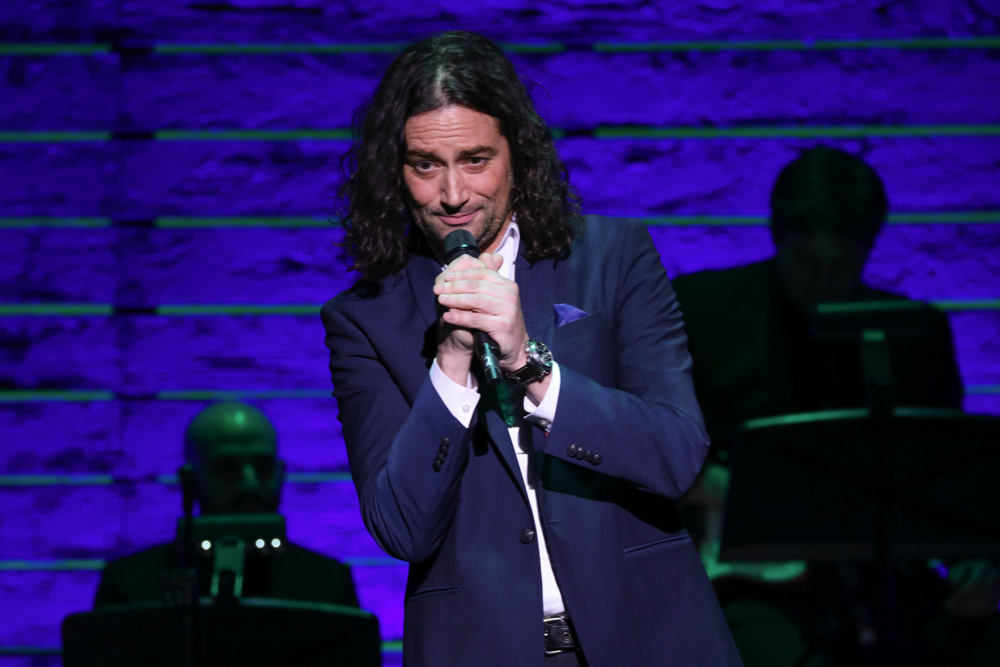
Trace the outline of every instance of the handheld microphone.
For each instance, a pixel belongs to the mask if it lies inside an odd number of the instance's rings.
[[[479,330],[473,330],[475,355],[481,364],[486,381],[491,386],[495,386],[504,378],[497,359],[498,347],[495,341],[487,334]],[[473,236],[468,230],[458,229],[449,233],[444,240],[444,251],[448,265],[459,257],[465,255],[477,258],[480,252]]]

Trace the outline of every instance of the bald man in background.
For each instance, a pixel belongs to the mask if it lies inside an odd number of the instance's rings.
[[[191,468],[193,492],[202,514],[274,513],[278,510],[285,471],[284,463],[277,455],[277,438],[273,424],[260,410],[242,403],[226,402],[212,405],[197,414],[186,428],[184,449],[186,462]],[[244,579],[243,596],[263,597],[351,606],[358,604],[349,568],[335,560],[288,542],[284,550],[265,559],[248,559]],[[180,567],[177,543],[165,543],[107,563],[96,593],[95,607],[161,600],[165,585]],[[199,590],[203,595],[209,590],[210,559],[201,559],[198,575]]]

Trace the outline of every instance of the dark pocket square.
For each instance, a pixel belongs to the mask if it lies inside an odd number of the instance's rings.
[[[561,304],[554,304],[554,308],[556,317],[556,326],[557,328],[578,320],[589,316],[588,313],[569,304],[559,303]]]

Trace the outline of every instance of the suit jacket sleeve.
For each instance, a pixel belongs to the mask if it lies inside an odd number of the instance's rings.
[[[693,482],[707,453],[708,442],[692,384],[691,364],[678,303],[650,235],[641,223],[614,221],[621,234],[613,243],[596,243],[603,247],[578,270],[596,273],[606,291],[603,300],[613,334],[610,345],[600,342],[598,349],[589,349],[586,340],[567,344],[556,341],[563,375],[558,412],[548,437],[534,439],[536,450],[617,478],[673,499],[685,493]],[[613,356],[613,372],[602,377],[600,372],[588,372],[585,363],[578,363],[573,345],[578,345],[580,358]],[[601,457],[598,466],[572,455],[574,445]]]
[[[357,488],[363,520],[380,547],[394,557],[411,562],[425,560],[437,548],[454,514],[458,491],[470,448],[471,430],[464,427],[452,416],[437,394],[426,371],[424,382],[411,407],[399,383],[379,357],[365,332],[343,303],[335,299],[324,306],[321,313],[327,334],[326,343],[331,352],[330,367],[354,481]],[[448,453],[437,470],[434,463],[444,439],[448,440]]]

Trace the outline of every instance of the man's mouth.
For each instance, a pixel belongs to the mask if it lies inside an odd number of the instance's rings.
[[[437,217],[443,221],[446,224],[450,226],[460,226],[468,223],[472,221],[478,211],[478,210],[467,213],[458,215],[451,215],[437,214]]]

